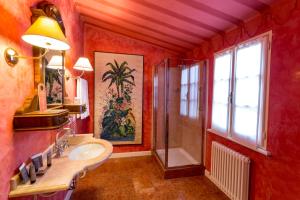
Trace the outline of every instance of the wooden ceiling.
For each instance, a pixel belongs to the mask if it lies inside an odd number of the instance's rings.
[[[82,20],[86,23],[94,25],[110,31],[118,33],[137,39],[168,49],[175,52],[185,52],[193,48],[214,35],[220,33],[222,34],[224,31],[240,24],[246,19],[257,14],[262,10],[268,7],[274,0],[74,0],[77,10],[81,15]]]

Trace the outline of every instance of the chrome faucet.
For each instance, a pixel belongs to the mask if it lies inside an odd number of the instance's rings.
[[[55,154],[56,157],[61,157],[61,156],[66,148],[69,146],[67,137],[70,135],[71,129],[69,128],[65,128],[61,131],[57,132],[55,140],[54,150],[53,150]],[[63,134],[60,139],[59,137],[62,132]]]

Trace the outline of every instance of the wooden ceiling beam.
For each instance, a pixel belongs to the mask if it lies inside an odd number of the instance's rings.
[[[153,3],[147,1],[135,0],[129,0],[131,1],[139,4],[154,10],[173,17],[179,20],[181,20],[189,24],[193,24],[194,25],[215,33],[223,33],[223,30],[217,28],[200,21],[194,19],[186,16],[165,8],[157,5]]]
[[[134,32],[123,27],[120,27],[113,24],[111,24],[101,20],[91,18],[87,16],[83,15],[82,14],[81,18],[84,23],[98,28],[119,34],[138,40],[148,43],[173,52],[177,54],[182,53],[187,51],[187,49],[186,48],[178,47],[164,41],[158,40],[139,33],[138,32]]]
[[[231,23],[236,25],[240,25],[243,21],[231,15],[225,13],[219,10],[213,8],[205,4],[198,1],[192,0],[177,0],[177,1],[187,5],[193,8],[201,11],[211,15],[218,18],[225,20]]]
[[[137,34],[146,38],[155,40],[173,47],[178,49],[179,50],[185,50],[185,51],[190,49],[190,48],[182,46],[182,45],[175,44],[168,41],[163,40],[159,38],[142,33],[137,31],[128,29],[126,26],[115,24],[108,22],[98,18],[90,17],[88,13],[89,12],[84,11],[82,8],[78,7],[78,8],[81,12],[86,18],[84,19],[90,19],[89,22],[92,21],[93,23],[97,23],[98,22],[107,27],[111,27],[111,28],[123,30],[127,32],[127,33],[132,33],[132,35],[137,35]],[[128,35],[131,36],[130,34]]]
[[[105,0],[102,0],[97,2],[102,4],[113,8],[131,15],[150,22],[155,23],[159,25],[164,26],[175,31],[180,32],[187,35],[194,37],[199,39],[208,41],[210,39],[197,32],[190,31],[190,30],[179,27],[161,20],[158,20],[154,18],[141,13],[135,11],[112,3],[109,1]]]
[[[190,46],[187,48],[192,48],[197,45],[199,44],[194,42],[185,39],[185,38],[175,36],[161,31],[157,29],[155,29],[151,27],[139,24],[135,22],[113,15],[110,14],[101,10],[96,8],[92,8],[80,3],[76,3],[78,4],[76,5],[82,8],[89,9],[93,11],[109,17],[115,19],[119,20],[137,27],[139,27],[146,30],[154,32],[167,37],[178,40],[179,41],[187,44]],[[129,27],[128,29],[130,29]]]
[[[241,4],[250,8],[259,12],[263,11],[261,10],[269,9],[270,7],[269,5],[257,0],[233,0]]]

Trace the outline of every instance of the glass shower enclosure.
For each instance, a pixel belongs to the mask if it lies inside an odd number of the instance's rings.
[[[206,97],[205,92],[205,81],[206,61],[199,61],[183,59],[182,60],[174,59],[166,59],[155,66],[154,81],[154,93],[153,97],[154,117],[154,155],[159,163],[164,174],[164,178],[171,178],[203,174],[204,168],[202,164],[203,156],[203,142],[205,115],[205,101]]]

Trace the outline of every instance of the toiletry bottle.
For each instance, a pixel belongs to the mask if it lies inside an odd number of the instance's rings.
[[[30,183],[32,184],[36,182],[36,174],[34,165],[33,165],[31,162],[29,171],[30,179]]]
[[[42,153],[38,153],[31,157],[32,162],[35,168],[36,174],[43,165],[42,158]]]
[[[51,149],[47,154],[47,165],[49,168],[52,164],[52,156]]]
[[[22,164],[19,168],[20,173],[22,180],[22,181],[25,185],[28,180],[29,182],[29,174],[26,167],[25,163],[22,163]]]
[[[41,167],[43,167],[43,160],[42,153],[39,157],[40,168]]]

